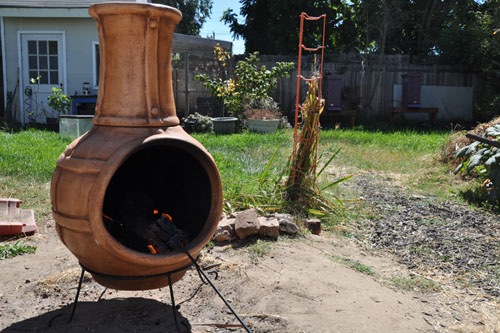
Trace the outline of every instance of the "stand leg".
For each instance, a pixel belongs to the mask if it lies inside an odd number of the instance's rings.
[[[201,279],[204,283],[203,278],[209,283],[212,288],[217,294],[239,322],[246,331],[248,333],[252,333],[251,331],[228,302],[208,277],[202,270],[201,268],[196,261],[191,255],[188,251],[185,252],[188,257],[189,257],[196,269]]]
[[[168,278],[170,294],[171,300],[172,312],[176,328],[177,332],[180,333],[181,333],[177,317],[175,301],[174,296],[173,287],[171,279],[171,274],[168,274],[167,276]]]
[[[85,270],[82,266],[82,271],[80,277],[78,286],[77,291],[74,302],[70,318],[68,322],[71,322],[73,319],[78,301],[79,295],[80,293],[83,280],[85,271]]]

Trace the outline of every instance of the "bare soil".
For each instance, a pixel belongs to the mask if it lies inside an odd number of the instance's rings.
[[[254,239],[232,244],[218,244],[203,251],[200,263],[217,288],[253,332],[299,333],[342,332],[500,332],[499,309],[499,279],[500,225],[498,216],[451,202],[442,202],[397,186],[394,177],[363,173],[346,183],[360,208],[371,210],[373,217],[345,226],[344,232],[351,238],[324,231],[320,236],[308,235],[265,242],[271,246],[268,252],[256,257],[256,249],[263,244]],[[81,270],[76,259],[56,237],[53,220],[39,222],[40,232],[25,239],[28,244],[37,246],[37,252],[0,261],[0,330],[7,332],[176,332],[168,288],[136,292],[108,290],[94,282],[89,274],[85,276],[74,318],[69,320]],[[244,332],[236,319],[209,285],[203,284],[195,269],[191,270],[173,286],[181,331],[202,332]]]

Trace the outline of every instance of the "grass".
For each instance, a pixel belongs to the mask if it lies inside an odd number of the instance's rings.
[[[0,132],[0,197],[11,197],[20,199],[23,202],[22,207],[26,209],[34,209],[36,221],[43,226],[51,214],[49,191],[50,191],[50,180],[58,157],[69,143],[69,141],[61,139],[57,133],[46,131],[32,129],[14,133]]]
[[[439,162],[439,154],[441,147],[448,139],[451,133],[442,131],[432,132],[422,132],[413,130],[383,131],[358,128],[343,130],[325,130],[321,132],[319,152],[324,163],[339,147],[340,152],[333,161],[333,169],[323,173],[319,183],[329,184],[336,179],[362,170],[401,175],[400,180],[403,186],[410,186],[428,193],[445,197],[453,194],[455,186],[458,182],[446,165]],[[292,148],[293,134],[292,129],[266,135],[250,133],[222,136],[207,134],[198,134],[192,135],[197,139],[210,151],[217,163],[222,180],[225,201],[230,209],[238,210],[254,207],[270,211],[279,207],[280,200],[274,186],[276,182],[282,181]],[[50,180],[57,158],[70,141],[61,139],[57,133],[38,130],[30,130],[14,133],[0,132],[0,197],[15,197],[23,200],[23,207],[35,209],[37,220],[47,218],[50,214],[50,201],[49,196]],[[362,214],[371,214],[367,212],[339,212],[339,218],[353,219]],[[346,196],[336,187],[328,189],[329,195]],[[271,156],[276,152],[275,157],[270,165]]]
[[[452,175],[452,171],[449,166],[440,162],[441,147],[447,142],[452,133],[448,131],[422,131],[411,129],[385,131],[364,129],[361,127],[348,130],[322,131],[322,147],[330,152],[339,147],[341,151],[334,163],[341,169],[353,172],[360,170],[379,172],[390,175],[402,182],[401,184],[423,192],[441,197],[448,197],[462,186],[458,178]]]

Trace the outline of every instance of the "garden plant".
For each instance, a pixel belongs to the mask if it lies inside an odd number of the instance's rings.
[[[254,52],[236,63],[232,76],[229,75],[229,69],[231,56],[228,51],[218,44],[214,47],[214,54],[219,65],[220,70],[212,77],[207,74],[199,74],[195,77],[210,91],[212,95],[219,98],[223,101],[225,110],[227,115],[238,116],[244,111],[245,106],[253,101],[272,98],[271,95],[277,87],[279,77],[288,77],[290,72],[294,69],[294,62],[277,62],[276,65],[269,69],[265,66],[260,64],[260,60],[258,56],[258,52]]]
[[[319,88],[320,80],[319,76],[314,76],[311,80],[307,82],[307,90],[305,100],[299,109],[301,122],[300,125],[296,125],[294,133],[294,146],[292,155],[290,159],[290,166],[289,175],[286,182],[285,195],[290,208],[295,211],[305,212],[307,214],[318,214],[331,213],[335,210],[336,206],[333,201],[324,196],[318,187],[317,178],[330,164],[339,151],[337,150],[318,172],[318,150],[320,135],[320,117],[325,105],[325,100],[320,98]],[[347,180],[351,176],[348,176],[335,181],[327,187],[337,184],[342,181]]]

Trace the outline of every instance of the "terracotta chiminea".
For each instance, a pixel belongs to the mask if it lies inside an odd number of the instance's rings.
[[[166,273],[170,273],[173,283],[181,278],[192,262],[184,251],[188,250],[194,259],[211,238],[220,218],[222,206],[222,190],[220,178],[215,162],[203,146],[180,127],[174,103],[171,76],[171,47],[174,28],[181,18],[180,12],[167,6],[138,3],[104,3],[91,6],[88,13],[97,21],[100,45],[100,71],[98,100],[92,129],[69,145],[58,159],[51,186],[51,198],[57,233],[62,241],[97,282],[112,289],[139,290],[163,287],[169,283]],[[182,235],[182,246],[161,246],[153,249],[151,244],[144,244],[151,232],[151,226],[166,229]]]

